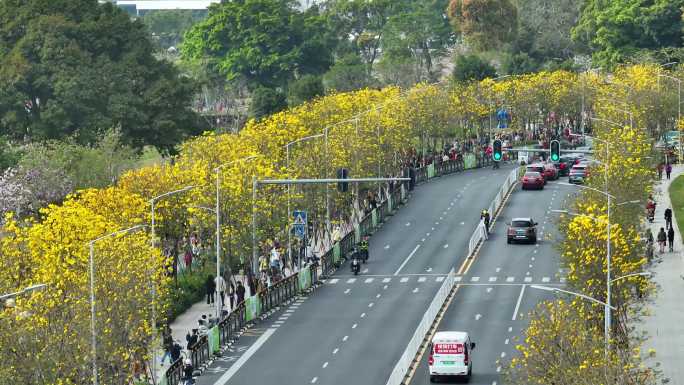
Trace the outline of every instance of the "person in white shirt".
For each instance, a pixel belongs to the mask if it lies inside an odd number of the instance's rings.
[[[215,278],[216,289],[219,295],[218,297],[220,309],[223,309],[224,305],[224,301],[226,288],[226,282],[223,276],[219,275],[219,276]]]

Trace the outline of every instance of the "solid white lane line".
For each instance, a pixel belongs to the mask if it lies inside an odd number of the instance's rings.
[[[322,366],[322,368],[326,368],[328,366],[328,362],[325,362]]]
[[[419,248],[420,246],[421,245],[417,245],[409,255],[395,272],[394,274],[395,276],[398,275],[401,270],[408,262]]]
[[[339,350],[339,348],[335,348],[332,353],[334,356]]]
[[[346,342],[347,341],[349,337],[348,336],[344,336],[343,338],[343,342]]]
[[[523,284],[516,304],[512,318],[512,321],[515,321],[517,317],[517,316],[520,306],[524,293],[526,285]]]
[[[273,328],[270,328],[265,331],[239,359],[216,381],[215,385],[226,385],[228,382],[247,361],[251,358],[270,337],[277,329]]]
[[[346,289],[344,292],[344,294],[348,294],[350,291],[350,289]]]

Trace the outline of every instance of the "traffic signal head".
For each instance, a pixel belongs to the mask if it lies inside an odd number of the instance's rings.
[[[337,170],[337,179],[347,179],[348,177],[348,171],[346,168],[342,168]],[[338,182],[338,183],[337,187],[339,192],[347,192],[348,190],[348,182]]]
[[[501,140],[497,139],[493,141],[493,143],[492,148],[493,146],[492,159],[495,161],[501,161],[503,157],[502,154],[502,144]]]
[[[556,162],[560,160],[560,142],[557,140],[552,140],[550,143],[550,160],[554,162]]]

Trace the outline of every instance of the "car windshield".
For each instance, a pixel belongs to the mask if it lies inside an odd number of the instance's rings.
[[[531,223],[529,221],[523,220],[515,220],[513,221],[512,222],[512,227],[531,227]]]
[[[538,177],[541,175],[537,172],[526,172],[524,176],[527,177]]]

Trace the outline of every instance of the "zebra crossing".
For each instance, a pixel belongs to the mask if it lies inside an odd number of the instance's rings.
[[[410,283],[442,283],[447,275],[420,275],[402,276],[397,276],[350,277],[330,278],[321,281],[327,285],[339,285],[361,283],[367,284],[378,283],[387,283],[396,282],[409,284]],[[508,276],[491,276],[487,277],[475,276],[455,276],[454,278],[457,283],[464,284],[496,285],[515,284],[530,284],[534,283],[557,284],[564,284],[567,280],[563,277],[552,277],[548,276],[538,277],[526,276],[522,277]]]

